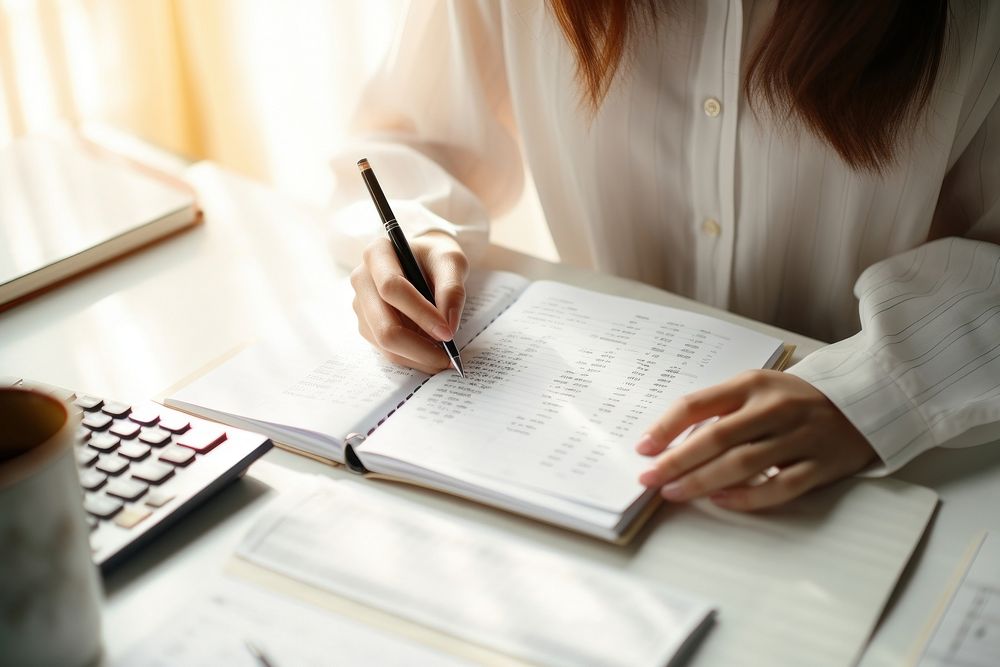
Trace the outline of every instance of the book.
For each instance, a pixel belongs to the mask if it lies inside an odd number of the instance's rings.
[[[786,349],[779,339],[712,317],[546,281],[533,282],[509,272],[488,272],[470,277],[466,307],[455,341],[462,351],[467,378],[447,370],[432,376],[387,362],[359,336],[349,315],[331,336],[305,332],[300,340],[254,344],[166,399],[166,405],[239,427],[259,431],[281,444],[322,460],[340,463],[361,474],[379,475],[440,490],[611,541],[626,542],[652,510],[659,495],[636,481],[650,460],[634,452],[634,444],[674,398],[725,380],[745,369],[777,367]]]
[[[40,135],[18,138],[0,150],[0,248],[0,308],[7,307],[71,277],[197,223],[201,215],[190,187],[165,175],[136,165],[80,138],[60,135]]]

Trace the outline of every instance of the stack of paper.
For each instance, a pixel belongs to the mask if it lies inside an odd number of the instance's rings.
[[[372,606],[433,629],[535,663],[551,665],[666,665],[683,653],[706,626],[713,609],[705,601],[652,582],[627,577],[470,522],[457,520],[351,482],[323,482],[294,502],[275,509],[258,522],[239,547],[238,554],[250,562],[299,581]]]

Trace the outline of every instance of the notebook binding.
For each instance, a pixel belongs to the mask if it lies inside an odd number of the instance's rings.
[[[366,437],[370,435],[400,408],[434,376],[425,379],[411,392],[381,419],[375,426],[368,430],[367,435],[354,432],[349,433],[344,439],[343,457],[344,463],[348,470],[359,475],[363,475],[369,472],[360,459],[355,450],[365,441]],[[510,302],[473,335],[465,346],[466,347],[480,335],[507,310],[514,304]]]
[[[363,475],[368,472],[354,449],[365,441],[366,435],[353,432],[344,437],[344,454],[343,459],[345,465],[349,471],[356,474]]]

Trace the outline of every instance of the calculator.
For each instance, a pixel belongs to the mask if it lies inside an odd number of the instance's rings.
[[[228,483],[242,475],[249,465],[273,447],[270,439],[260,434],[220,425],[149,401],[129,402],[83,393],[44,383],[18,378],[0,378],[0,386],[16,386],[45,392],[65,402],[81,418],[75,437],[74,450],[94,562],[106,573],[143,545]]]

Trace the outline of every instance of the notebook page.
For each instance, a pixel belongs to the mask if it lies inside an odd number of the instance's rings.
[[[645,490],[636,480],[650,460],[633,452],[634,444],[670,401],[694,390],[720,382],[743,370],[764,367],[781,345],[780,340],[702,315],[593,292],[558,283],[538,282],[529,287],[513,305],[463,352],[467,379],[442,374],[432,379],[361,447],[365,465],[376,471],[379,459],[392,459],[461,479],[489,477],[612,512],[622,512]]]
[[[168,398],[166,404],[238,426],[257,428],[276,440],[338,461],[340,438],[351,432],[367,432],[428,378],[426,374],[388,362],[358,334],[349,303],[340,304],[345,314],[338,319],[343,326],[322,338],[304,335],[294,340],[271,340],[252,346]],[[528,283],[527,279],[507,272],[472,273],[467,283],[468,296],[456,342],[462,348],[514,300]]]
[[[324,480],[297,500],[274,507],[256,523],[238,548],[237,555],[259,566],[461,638],[537,664],[556,665],[666,665],[712,612],[704,601],[650,582],[634,580],[467,520],[441,514],[359,484]]]

